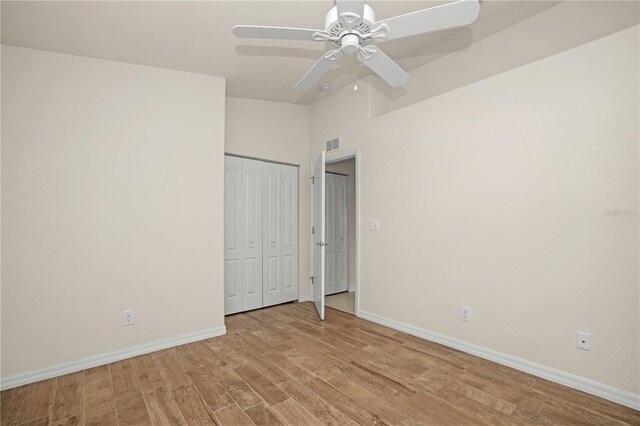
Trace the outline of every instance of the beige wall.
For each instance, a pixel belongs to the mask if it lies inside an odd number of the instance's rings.
[[[639,222],[637,214],[639,206],[639,31],[638,26],[370,120],[368,84],[360,82],[358,91],[344,89],[310,107],[310,157],[316,157],[326,139],[340,135],[343,147],[361,149],[361,204],[363,225],[371,218],[381,219],[380,232],[362,231],[361,306],[363,310],[640,394]],[[593,332],[592,352],[575,349],[577,330]],[[462,304],[473,307],[472,323],[457,319]],[[631,215],[607,216],[607,210],[627,210]]]
[[[348,291],[355,291],[355,248],[356,244],[355,231],[355,208],[356,204],[355,171],[355,159],[348,160],[332,163],[326,165],[326,171],[339,173],[348,175],[348,197],[347,232],[347,236],[348,246],[347,250],[348,280]]]
[[[224,100],[224,80],[219,78],[2,46],[2,377],[17,373],[222,325],[223,152],[299,164],[300,296],[308,296],[309,162],[329,139],[340,135],[343,149],[358,147],[362,155],[362,246],[361,309],[637,393],[640,326],[638,219],[638,98],[638,26],[370,120],[370,112],[385,109],[371,102],[370,88],[364,80],[356,93],[348,87],[309,107],[235,98]],[[575,349],[576,330],[593,332],[593,351]],[[136,309],[138,325],[121,327],[122,309]],[[473,322],[464,324],[457,317],[461,303],[473,307]],[[365,228],[369,218],[381,219],[381,231],[371,232]],[[617,208],[632,215],[606,215]]]
[[[18,48],[2,45],[2,377],[172,337],[223,326],[223,243],[224,79],[202,75]],[[122,327],[122,310],[135,309],[137,325]]]
[[[301,298],[307,298],[309,293],[309,232],[310,228],[309,197],[309,115],[307,106],[231,97],[226,99],[226,136],[225,151],[228,153],[299,165],[299,269],[299,294]]]

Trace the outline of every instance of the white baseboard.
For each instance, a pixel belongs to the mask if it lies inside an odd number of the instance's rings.
[[[226,334],[226,326],[220,326],[209,329],[164,339],[138,346],[122,350],[91,356],[83,359],[67,362],[41,369],[29,371],[0,379],[0,390],[4,390],[51,378],[114,362],[133,357],[201,340]]]
[[[575,389],[600,397],[625,406],[638,410],[640,409],[640,395],[639,395],[588,379],[555,369],[510,355],[479,346],[457,339],[443,335],[408,324],[397,321],[368,312],[360,310],[357,315],[362,318],[412,335],[459,350],[545,379]]]
[[[302,303],[303,302],[308,302],[310,299],[308,295],[304,296],[299,297],[298,302]]]

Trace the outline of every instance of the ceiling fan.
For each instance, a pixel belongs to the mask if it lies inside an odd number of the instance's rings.
[[[406,84],[410,77],[402,68],[374,44],[378,42],[397,39],[411,36],[470,24],[478,18],[480,0],[462,0],[382,20],[376,22],[374,10],[362,0],[336,0],[336,4],[325,16],[325,30],[282,27],[237,25],[233,27],[233,34],[239,38],[295,40],[329,42],[337,48],[326,52],[309,70],[295,86],[298,90],[305,91],[315,86],[325,73],[345,54],[355,54],[361,62],[394,88]]]

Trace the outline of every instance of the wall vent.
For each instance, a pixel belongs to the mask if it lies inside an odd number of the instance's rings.
[[[340,148],[340,140],[339,138],[335,138],[326,142],[326,152],[329,152],[337,150]]]

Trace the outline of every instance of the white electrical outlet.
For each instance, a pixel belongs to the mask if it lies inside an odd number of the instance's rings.
[[[471,308],[466,306],[461,306],[460,313],[460,319],[463,321],[471,322]]]
[[[591,333],[585,332],[579,332],[581,331],[577,332],[577,348],[580,349],[590,351],[591,349]]]
[[[123,326],[127,326],[134,325],[135,323],[135,317],[134,310],[127,310],[123,311]]]

